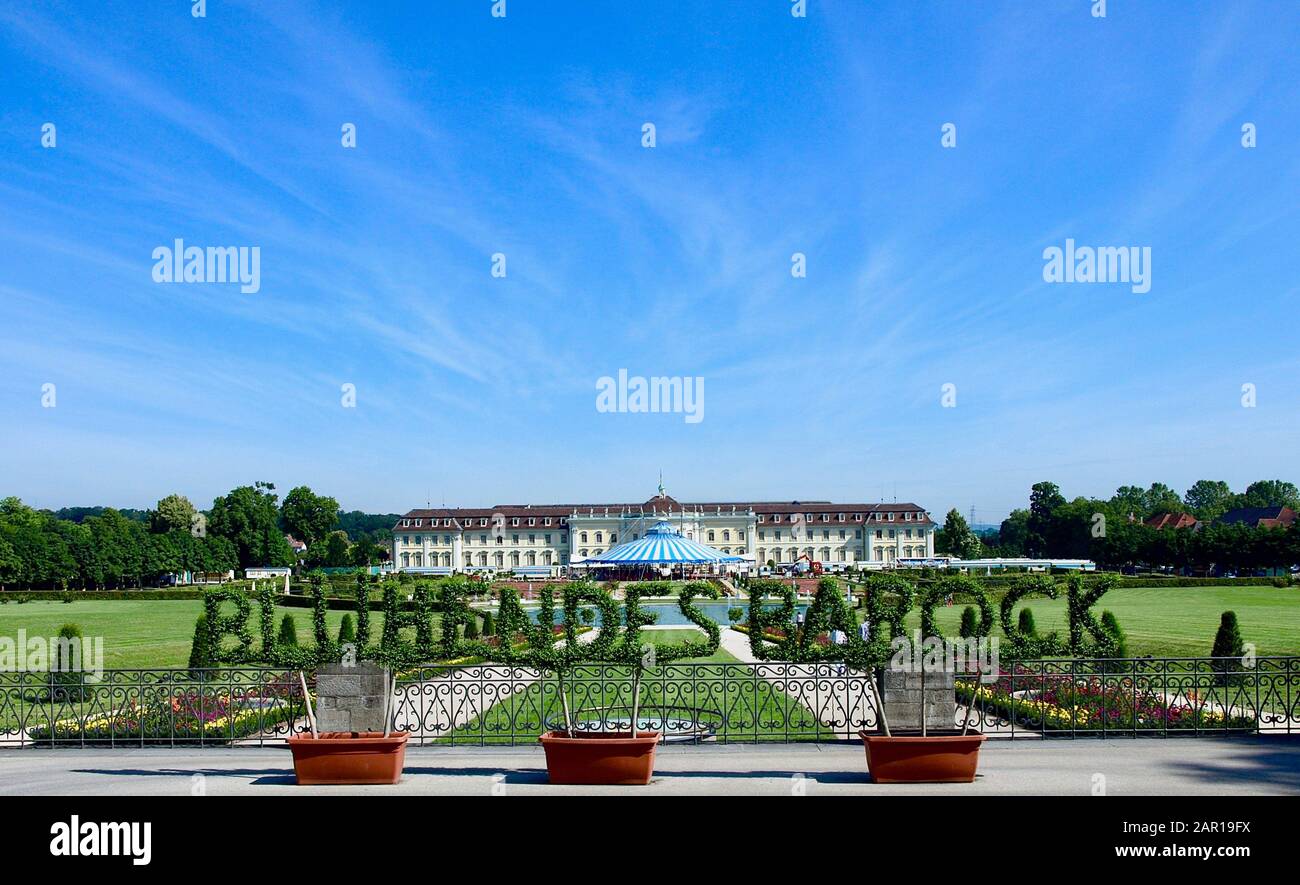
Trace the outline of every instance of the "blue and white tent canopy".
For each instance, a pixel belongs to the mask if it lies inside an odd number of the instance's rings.
[[[738,563],[745,561],[743,557],[726,554],[716,549],[683,537],[666,521],[660,521],[647,531],[644,537],[617,545],[600,555],[587,558],[580,564],[616,566],[628,565]]]

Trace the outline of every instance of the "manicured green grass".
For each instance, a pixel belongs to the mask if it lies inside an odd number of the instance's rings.
[[[1254,643],[1258,655],[1300,655],[1300,589],[1251,586],[1230,587],[1160,588],[1120,588],[1109,591],[1093,608],[1098,618],[1103,610],[1113,611],[1126,635],[1129,654],[1165,657],[1208,657],[1223,610],[1233,610],[1237,613],[1244,641]],[[1039,634],[1055,630],[1063,636],[1068,632],[1065,594],[1056,600],[1034,597],[1023,600],[1016,608],[1031,607]],[[937,608],[936,617],[946,635],[957,635],[963,604]],[[919,627],[919,611],[913,610],[907,621],[909,630]],[[989,594],[996,608],[1002,594]]]
[[[51,602],[10,603],[0,606],[0,636],[16,637],[18,629],[25,629],[29,637],[53,637],[64,623],[75,623],[86,637],[103,636],[105,669],[156,668],[184,667],[188,662],[195,621],[204,608],[200,600],[103,601],[79,600],[71,603]],[[285,612],[293,614],[300,644],[312,643],[312,611],[307,608],[276,608],[276,629]],[[332,635],[336,636],[346,610],[328,610],[327,619]],[[371,635],[377,639],[383,626],[383,612],[371,609]],[[254,604],[250,620],[256,647],[260,630],[258,612]]]
[[[661,645],[691,641],[702,641],[706,637],[702,631],[691,628],[683,629],[643,630],[641,635],[645,641],[651,642],[656,645]],[[704,657],[690,659],[680,663],[739,663],[738,659],[720,647],[713,655]]]

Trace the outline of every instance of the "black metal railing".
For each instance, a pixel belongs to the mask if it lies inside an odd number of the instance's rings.
[[[1055,737],[1159,736],[1240,733],[1300,733],[1300,657],[1261,657],[1246,664],[1239,658],[1154,658],[1043,660],[1003,664],[998,672],[977,680],[972,673],[957,678],[958,720],[975,692],[972,722],[987,735]]]
[[[1007,664],[981,681],[973,673],[957,674],[954,724],[962,724],[973,692],[970,726],[994,737],[1169,736],[1179,734],[1300,733],[1300,657],[1268,657],[1245,667],[1236,659],[1155,659],[1032,661]],[[281,669],[246,667],[205,670],[111,670],[96,679],[86,674],[0,673],[0,747],[243,745],[272,745],[308,728],[299,674]],[[876,730],[875,686],[867,674],[831,664],[743,663],[691,663],[654,667],[642,681],[636,724],[639,729],[661,731],[668,742],[819,742],[856,740],[858,732]],[[408,731],[416,744],[479,745],[533,744],[540,733],[563,725],[564,711],[558,679],[521,667],[428,665],[398,672],[390,721],[394,729]],[[632,726],[633,680],[625,666],[591,664],[578,667],[564,679],[564,694],[575,728],[624,731]]]

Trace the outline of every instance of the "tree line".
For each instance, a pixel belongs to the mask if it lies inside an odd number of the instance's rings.
[[[968,559],[986,556],[1045,558],[1088,558],[1105,568],[1149,567],[1214,572],[1288,568],[1300,562],[1300,526],[1270,528],[1241,523],[1216,522],[1228,511],[1239,508],[1289,507],[1300,511],[1300,492],[1294,483],[1267,479],[1250,484],[1244,492],[1234,493],[1225,481],[1200,480],[1181,495],[1161,482],[1147,487],[1123,486],[1109,499],[1078,497],[1068,501],[1055,483],[1042,482],[1032,485],[1028,508],[1014,510],[998,529],[977,534],[954,508],[936,534],[936,552]],[[1165,513],[1189,513],[1200,522],[1194,527],[1157,529],[1144,521]]]
[[[115,589],[154,584],[162,576],[180,573],[220,573],[257,566],[363,566],[376,564],[388,556],[376,526],[382,519],[390,528],[397,516],[341,513],[335,498],[315,494],[308,486],[293,488],[281,502],[272,483],[256,482],[217,497],[207,511],[200,511],[182,494],[167,495],[148,511],[123,511],[108,507],[65,508],[59,511],[38,510],[13,497],[0,499],[0,587],[35,589]],[[308,545],[303,556],[296,554],[286,535]],[[353,526],[358,536],[354,542],[344,526]]]

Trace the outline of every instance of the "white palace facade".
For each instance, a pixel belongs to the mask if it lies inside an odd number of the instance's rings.
[[[829,565],[890,566],[898,560],[933,557],[936,525],[924,509],[912,503],[843,504],[826,501],[681,503],[662,493],[641,504],[507,505],[488,508],[440,508],[411,510],[399,519],[393,530],[392,562],[397,570],[438,574],[475,571],[508,571],[531,576],[554,575],[578,567],[619,543],[637,539],[653,524],[666,519],[685,537],[748,560],[747,567],[790,564],[803,557]]]

